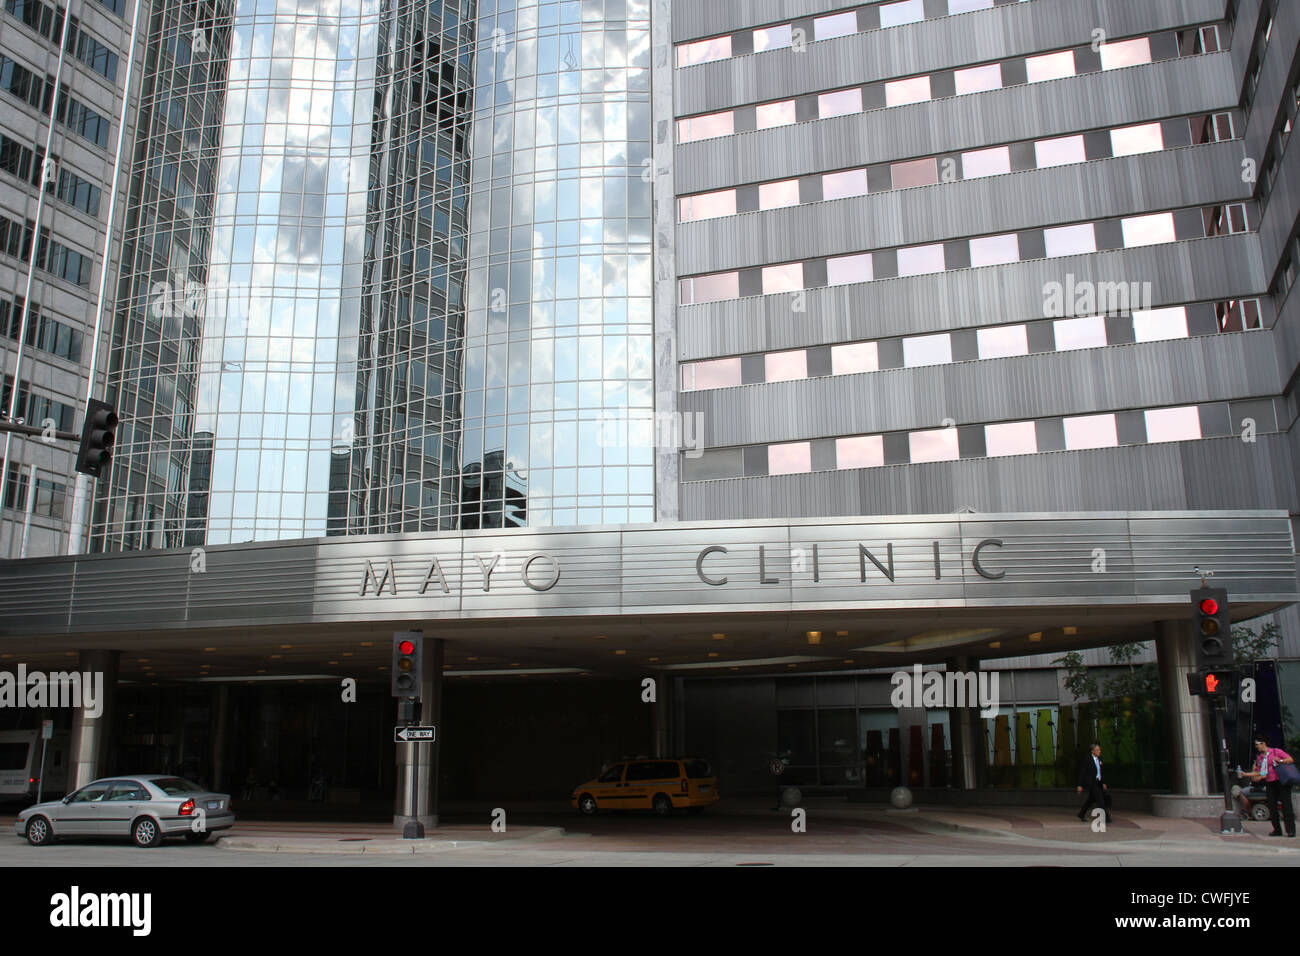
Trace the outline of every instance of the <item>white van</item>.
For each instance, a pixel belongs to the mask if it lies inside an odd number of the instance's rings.
[[[44,785],[40,788],[43,799],[65,795],[67,785],[70,735],[67,731],[56,731],[52,739],[43,742],[40,730],[0,731],[0,801],[22,801],[35,799],[41,775],[43,744],[45,747]]]

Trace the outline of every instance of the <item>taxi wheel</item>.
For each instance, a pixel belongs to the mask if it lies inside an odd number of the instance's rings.
[[[670,797],[662,793],[655,796],[652,805],[655,814],[661,817],[667,817],[671,816],[673,809]]]
[[[137,846],[145,848],[156,847],[161,841],[161,832],[157,823],[151,817],[140,817],[133,823],[131,832],[133,843]]]
[[[53,841],[52,830],[48,820],[43,816],[38,815],[33,817],[28,821],[26,829],[26,837],[30,845],[37,846],[47,845]]]
[[[578,804],[580,813],[587,816],[594,816],[598,811],[598,806],[594,797],[590,794],[584,793],[579,797]]]

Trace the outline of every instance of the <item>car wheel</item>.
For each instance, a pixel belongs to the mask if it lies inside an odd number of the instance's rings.
[[[161,841],[161,832],[157,823],[151,817],[140,817],[133,823],[131,832],[133,843],[137,846],[145,848],[156,847]]]
[[[653,800],[652,805],[655,814],[661,817],[667,817],[671,815],[673,809],[670,797],[662,793],[655,796]]]
[[[1251,812],[1253,819],[1257,821],[1268,821],[1270,817],[1268,806],[1262,802],[1253,806]]]
[[[50,823],[44,816],[37,815],[28,820],[26,831],[26,837],[30,845],[37,846],[47,845],[53,841],[53,835]]]
[[[207,831],[201,832],[196,832],[190,831],[185,834],[185,839],[189,842],[195,844],[201,844],[206,842],[211,834]]]
[[[587,816],[592,816],[596,814],[599,808],[595,799],[591,794],[584,793],[579,797],[578,804],[580,813]]]

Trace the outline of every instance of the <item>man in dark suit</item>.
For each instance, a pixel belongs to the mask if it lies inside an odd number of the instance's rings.
[[[1094,742],[1091,746],[1088,754],[1080,761],[1077,780],[1077,793],[1087,793],[1086,800],[1078,814],[1080,820],[1086,822],[1089,809],[1095,806],[1103,807],[1107,824],[1112,821],[1109,810],[1110,800],[1107,785],[1103,782],[1100,744]]]

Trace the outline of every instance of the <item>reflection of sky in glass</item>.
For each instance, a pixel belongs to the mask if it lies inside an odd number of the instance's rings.
[[[321,535],[325,533],[331,446],[344,441],[354,405],[357,350],[377,27],[374,0],[327,0],[319,6],[239,0],[235,10],[217,176],[216,214],[211,239],[210,284],[228,292],[205,319],[196,419],[197,431],[213,433],[208,542]]]
[[[479,5],[479,44],[472,139],[471,236],[465,352],[465,426],[462,450],[462,474],[483,474],[481,512],[464,512],[465,526],[580,524],[653,520],[653,448],[628,436],[627,424],[652,413],[651,184],[641,175],[650,154],[649,29],[647,0],[612,0],[602,5],[499,0]],[[526,496],[526,505],[510,502],[511,489]]]

